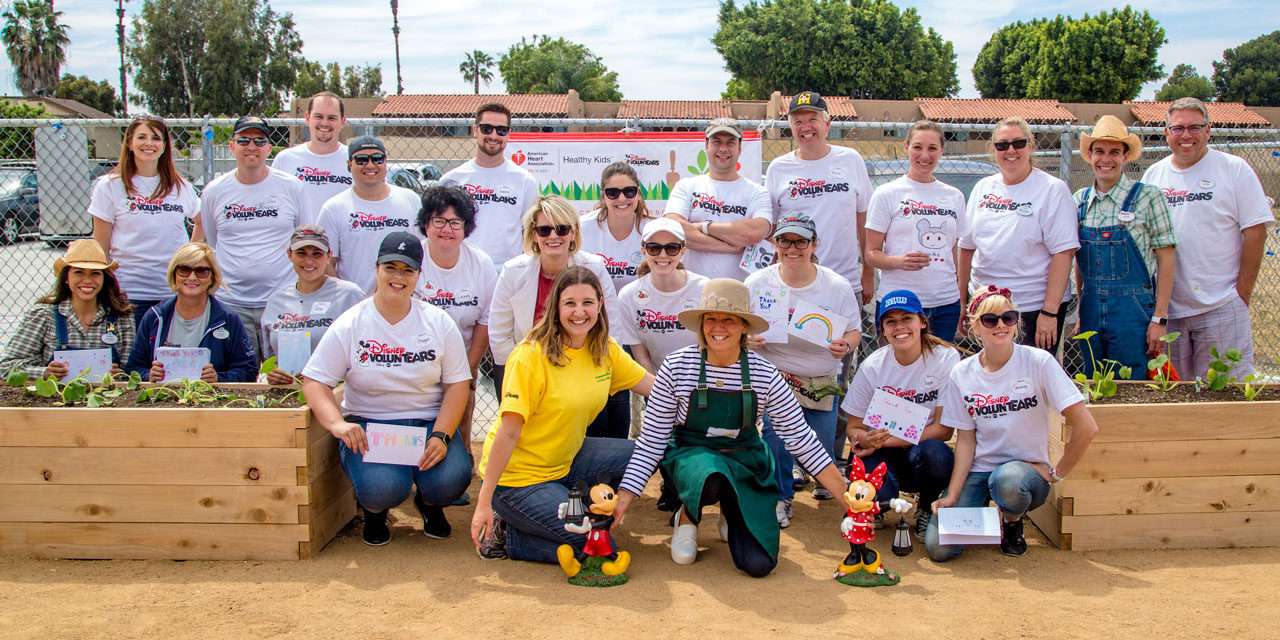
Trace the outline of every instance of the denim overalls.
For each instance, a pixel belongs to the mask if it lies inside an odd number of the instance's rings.
[[[118,323],[118,317],[115,313],[111,312],[106,315],[105,321],[106,325],[102,341],[111,351],[113,363],[123,366],[124,362],[119,351],[118,343],[119,339],[116,327]],[[55,330],[56,350],[63,350],[71,349],[69,342],[69,330],[67,318],[55,306],[52,311]]]
[[[1147,379],[1147,329],[1154,311],[1154,285],[1141,253],[1125,225],[1087,227],[1083,224],[1092,192],[1092,187],[1084,190],[1078,210],[1080,248],[1076,255],[1081,275],[1080,331],[1095,330],[1097,334],[1089,339],[1095,359],[1100,363],[1106,358],[1132,368],[1130,379]],[[1121,214],[1131,213],[1144,184],[1140,182],[1133,184],[1122,204]],[[1093,365],[1086,347],[1081,349],[1085,360],[1083,370],[1086,375],[1092,375]]]

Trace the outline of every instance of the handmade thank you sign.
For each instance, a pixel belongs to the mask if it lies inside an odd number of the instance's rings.
[[[277,334],[278,356],[278,367],[283,371],[290,374],[297,374],[303,370],[311,354],[311,331],[282,331]]]
[[[798,301],[792,313],[788,329],[788,334],[818,345],[824,347],[830,346],[831,342],[843,335],[849,322],[847,318],[840,316],[807,301]]]
[[[754,312],[766,320],[769,325],[769,329],[760,335],[768,343],[786,343],[788,339],[787,329],[788,323],[789,290],[785,287],[771,286],[767,284],[758,284],[751,289],[751,303]]]
[[[882,389],[876,389],[862,422],[870,430],[886,430],[892,435],[913,444],[918,444],[932,412],[929,408],[894,395]]]
[[[939,543],[944,545],[1000,544],[1001,538],[998,511],[996,507],[965,508],[954,507],[939,509],[937,513],[939,524]]]
[[[417,466],[426,447],[428,435],[428,428],[376,423],[368,423],[366,429],[368,451],[363,458],[364,462]]]
[[[67,363],[69,373],[62,377],[61,382],[65,382],[83,374],[86,379],[96,382],[111,372],[112,365],[111,358],[111,350],[107,348],[97,348],[93,349],[55,350],[52,360]]]
[[[210,362],[210,353],[207,348],[199,347],[188,348],[182,347],[156,347],[155,352],[155,359],[164,366],[164,383],[178,382],[185,379],[194,380],[200,379],[202,371],[204,365]]]

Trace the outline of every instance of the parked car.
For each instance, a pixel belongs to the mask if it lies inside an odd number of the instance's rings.
[[[39,211],[38,183],[34,164],[22,163],[7,163],[0,166],[0,244],[7,245],[16,243],[29,234],[38,233]]]
[[[413,190],[417,194],[421,195],[425,189],[420,179],[416,170],[410,168],[396,167],[390,167],[387,174],[386,181],[391,184]]]

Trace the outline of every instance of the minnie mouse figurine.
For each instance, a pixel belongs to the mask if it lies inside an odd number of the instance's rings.
[[[839,565],[833,576],[837,581],[853,586],[885,586],[897,584],[900,578],[897,574],[886,570],[881,564],[879,554],[866,545],[875,538],[873,524],[875,515],[890,509],[897,513],[905,513],[913,507],[909,501],[898,498],[878,502],[874,499],[888,469],[882,461],[871,474],[867,474],[861,459],[854,456],[852,462],[849,475],[851,483],[845,495],[846,502],[850,505],[847,515],[842,522],[841,529],[844,539],[850,543],[850,552]]]
[[[610,533],[614,520],[613,515],[618,499],[617,493],[609,484],[601,482],[589,487],[585,482],[581,482],[570,492],[569,501],[560,505],[558,516],[566,521],[564,526],[567,531],[585,535],[586,541],[581,552],[577,552],[569,544],[562,544],[557,549],[557,558],[570,583],[581,586],[614,586],[626,583],[628,579],[625,573],[630,563],[630,554],[626,551],[615,552]],[[573,522],[580,517],[580,522]]]

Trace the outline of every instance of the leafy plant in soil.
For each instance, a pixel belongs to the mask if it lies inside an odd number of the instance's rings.
[[[1105,359],[1100,362],[1096,359],[1089,339],[1098,334],[1096,331],[1086,331],[1072,337],[1072,339],[1083,342],[1088,349],[1090,360],[1092,364],[1092,377],[1087,377],[1083,372],[1075,374],[1074,380],[1089,396],[1091,402],[1114,396],[1117,390],[1116,378],[1117,374],[1123,379],[1128,379],[1132,373],[1131,368],[1111,359]]]
[[[1242,359],[1242,354],[1238,348],[1228,348],[1225,353],[1220,353],[1217,347],[1212,347],[1210,353],[1212,357],[1209,363],[1209,367],[1203,380],[1197,379],[1197,384],[1212,391],[1218,391],[1224,389],[1228,386],[1236,383],[1237,379],[1229,373],[1233,367],[1240,363]]]
[[[80,374],[64,383],[51,375],[35,380],[33,384],[28,385],[29,377],[25,372],[18,370],[11,371],[6,377],[5,381],[8,386],[22,388],[30,395],[47,399],[59,398],[51,404],[55,406],[73,406],[82,402],[88,407],[93,408],[111,405],[124,391],[115,385],[118,381],[130,390],[136,390],[142,381],[137,373],[125,374],[106,374],[97,385],[88,379],[89,370],[85,369]]]
[[[1147,364],[1148,370],[1154,372],[1152,376],[1153,383],[1146,385],[1150,388],[1166,393],[1172,390],[1178,382],[1176,374],[1172,372],[1169,366],[1170,360],[1168,352],[1172,344],[1181,336],[1180,332],[1170,332],[1160,338],[1165,344],[1164,352],[1149,360]]]

